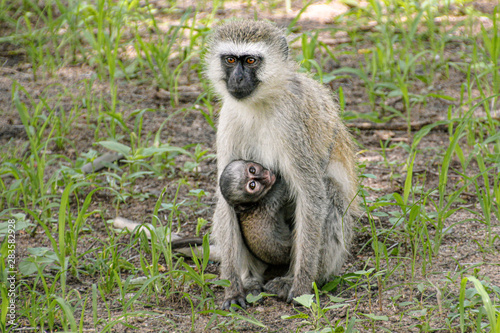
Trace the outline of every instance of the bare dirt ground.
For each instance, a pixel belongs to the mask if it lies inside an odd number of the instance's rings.
[[[421,330],[418,324],[425,322],[436,328],[445,328],[444,322],[449,313],[449,306],[441,306],[441,302],[458,302],[459,276],[472,274],[471,266],[495,285],[500,286],[500,240],[494,242],[494,249],[487,251],[480,249],[487,234],[484,225],[476,221],[454,224],[474,217],[472,213],[462,210],[447,219],[446,226],[455,225],[444,238],[439,257],[434,258],[424,277],[419,268],[411,278],[411,266],[396,271],[380,295],[376,285],[371,287],[371,291],[342,288],[335,293],[350,301],[348,306],[328,311],[328,317],[334,321],[355,315],[362,320],[362,313],[388,316],[389,320],[375,324],[374,331],[379,331],[378,324],[393,332],[416,332]],[[186,208],[175,222],[182,226],[181,231],[184,235],[193,235],[198,217],[211,220],[214,204],[216,165],[214,159],[203,161],[198,174],[184,172],[181,167],[187,158],[179,155],[171,172],[161,179],[139,178],[133,187],[138,193],[152,194],[142,201],[131,199],[120,205],[117,212],[105,192],[97,192],[90,208],[102,211],[86,220],[91,230],[81,237],[79,246],[83,251],[107,236],[109,227],[104,223],[117,215],[141,222],[146,222],[162,189],[167,188],[166,195],[173,199],[181,177],[189,184],[181,186],[179,200],[193,200],[187,195],[190,189],[203,189],[207,194],[201,201],[208,206],[204,209]],[[84,80],[95,75],[95,70],[87,65],[62,67],[53,75],[46,75],[34,82],[26,54],[11,55],[16,46],[4,42],[0,47],[0,143],[5,151],[21,154],[27,151],[17,149],[26,145],[26,137],[20,132],[7,130],[23,124],[12,104],[11,92],[13,81],[18,82],[36,100],[43,96],[62,93],[69,99],[83,98],[85,94]],[[199,143],[211,153],[215,153],[214,143],[215,133],[200,112],[189,108],[195,100],[186,97],[180,105],[173,107],[156,86],[121,80],[118,87],[121,110],[126,117],[135,110],[150,108],[157,111],[144,113],[143,133],[156,133],[164,120],[179,109],[188,108],[173,117],[162,130],[161,140],[177,147]],[[376,175],[375,179],[363,178],[363,185],[367,187],[370,200],[395,192],[401,192],[406,173],[403,169],[408,154],[403,145],[386,151],[386,160],[383,156],[380,141],[389,140],[393,143],[411,143],[412,137],[403,125],[404,119],[396,119],[377,129],[363,127],[364,120],[348,121],[359,147],[359,159],[364,168],[361,172]],[[144,309],[158,313],[158,317],[151,317],[128,322],[143,331],[185,332],[191,328],[191,307],[184,299],[162,299],[158,307]],[[417,156],[414,169],[416,179],[428,189],[437,187],[443,148],[449,144],[449,137],[445,130],[438,128],[425,137],[420,144],[423,152]],[[270,332],[291,332],[300,327],[300,319],[284,320],[280,316],[296,314],[292,306],[272,298],[266,298],[262,303],[248,309],[250,313],[265,324]],[[346,273],[374,267],[373,250],[367,244],[371,237],[369,222],[365,216],[359,221],[350,259],[344,268]],[[91,149],[104,153],[106,149],[94,144],[94,133],[84,115],[74,121],[72,130],[67,137],[73,144],[58,152],[73,161]],[[347,111],[359,113],[371,112],[363,82],[355,76],[333,81],[330,85],[334,92],[342,85],[344,91]],[[432,99],[411,114],[413,123],[446,119],[448,106],[457,103],[438,99]],[[465,74],[450,67],[449,76],[443,75],[434,88],[450,96],[459,97],[460,86],[466,79]],[[51,246],[42,230],[38,230],[34,236],[24,233],[18,235],[19,260],[28,255],[26,248],[36,246]],[[298,23],[304,30],[329,27],[331,23],[309,12],[305,19]],[[336,63],[332,60],[325,72],[341,67],[357,67],[360,58],[339,54]],[[253,17],[253,9],[240,4],[236,9],[229,6],[217,16],[222,19],[236,12],[240,16]],[[445,54],[453,62],[466,49],[461,40],[447,45]],[[423,315],[410,315],[408,308],[396,304],[420,299],[421,309],[434,309]],[[259,13],[259,18],[268,18],[286,26],[292,17],[277,10],[276,13]],[[69,279],[70,288],[87,292],[94,281],[90,279]],[[477,198],[466,193],[461,197],[463,206],[480,210]],[[109,86],[96,80],[91,88],[95,94],[107,94]],[[210,317],[199,315],[194,325],[196,331],[203,331]],[[243,321],[235,330],[241,332],[253,332],[259,329]],[[181,82],[180,85],[199,93],[201,88],[197,82]],[[409,249],[402,237],[387,240],[387,245],[400,244],[402,249]],[[392,226],[387,217],[382,217],[375,222],[380,228],[388,229]],[[367,321],[356,324],[359,331],[372,331],[372,324]],[[492,11],[487,2],[478,1],[474,3],[479,10]],[[130,332],[135,330],[119,324],[113,330],[117,332]],[[451,188],[459,185],[453,180],[460,178],[452,171],[449,175]],[[436,287],[419,289],[417,284],[425,280]],[[394,100],[393,107],[403,112],[401,100]],[[223,294],[222,287],[214,289],[221,303]],[[494,220],[494,234],[500,234],[499,221]],[[320,39],[332,42],[332,37],[322,32]],[[209,265],[209,272],[218,272],[217,263]],[[477,166],[473,165],[470,174],[478,173]],[[414,86],[413,91],[418,92],[425,87]],[[21,100],[28,102],[27,95],[21,94]],[[172,22],[179,18],[174,16],[166,18]],[[112,313],[120,314],[119,309],[112,308]],[[422,259],[417,259],[417,267],[422,265]],[[135,309],[145,308],[138,302]],[[133,129],[133,118],[127,122]],[[111,293],[109,300],[119,296]],[[209,231],[209,225],[202,230]],[[123,236],[126,243],[129,236]]]

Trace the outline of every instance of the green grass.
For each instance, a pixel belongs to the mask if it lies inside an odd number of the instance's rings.
[[[336,90],[344,118],[350,125],[368,121],[381,126],[399,123],[402,129],[394,135],[407,140],[380,139],[380,145],[370,145],[369,134],[353,129],[363,154],[372,154],[374,160],[360,161],[361,190],[364,214],[356,229],[363,242],[349,260],[355,264],[321,288],[298,299],[294,314],[277,315],[279,323],[269,321],[263,314],[280,311],[257,302],[268,294],[249,301],[258,305],[245,311],[219,311],[220,292],[228,281],[218,280],[207,257],[190,260],[174,255],[168,241],[172,232],[207,230],[213,186],[206,165],[213,165],[213,142],[175,143],[175,124],[199,114],[205,123],[200,130],[214,132],[217,107],[200,63],[211,26],[218,23],[219,9],[230,7],[228,1],[200,2],[197,8],[183,8],[172,0],[160,7],[149,2],[100,0],[87,2],[39,1],[0,1],[1,42],[10,47],[1,55],[10,60],[21,56],[27,76],[18,75],[10,87],[11,108],[1,111],[24,127],[27,137],[11,140],[0,149],[0,254],[1,331],[26,328],[36,331],[111,332],[124,327],[140,330],[144,321],[168,331],[209,329],[230,332],[242,329],[273,331],[273,325],[297,332],[409,331],[500,332],[499,288],[493,272],[498,272],[498,256],[500,208],[500,64],[500,36],[498,32],[500,10],[480,14],[465,1],[454,1],[452,7],[437,1],[369,1],[366,8],[351,0],[349,11],[335,18],[334,25],[303,32],[297,19],[310,4],[306,4],[287,28],[295,33],[291,51],[303,70]],[[149,222],[151,237],[114,230],[109,219],[124,212],[133,212],[133,207],[141,207],[141,222]],[[98,173],[83,174],[80,168],[107,150],[124,154],[124,161]],[[455,259],[456,268],[441,267],[442,257],[462,246],[470,246],[474,262]],[[421,127],[415,119],[426,109],[438,110],[441,119]],[[153,103],[143,87],[167,90],[172,98]],[[455,230],[471,227],[471,242],[452,243]],[[285,1],[258,1],[257,7],[284,11]],[[8,306],[12,291],[17,295],[14,327],[10,320]],[[199,97],[183,104],[182,92],[193,86]],[[326,44],[324,37],[337,38],[337,33],[346,33],[350,40]],[[73,69],[80,79],[71,81],[59,79],[67,69]],[[148,190],[148,184],[162,184],[155,194]],[[484,233],[480,240],[472,236],[473,229]],[[15,236],[9,227],[15,219]],[[28,247],[20,249],[21,238]],[[130,98],[129,91],[141,91]]]

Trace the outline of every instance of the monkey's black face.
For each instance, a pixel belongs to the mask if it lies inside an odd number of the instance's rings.
[[[226,55],[221,56],[222,67],[225,72],[225,80],[227,89],[230,94],[237,99],[242,99],[249,96],[256,89],[260,82],[257,77],[257,71],[262,63],[262,58],[257,56],[245,55],[242,56]]]

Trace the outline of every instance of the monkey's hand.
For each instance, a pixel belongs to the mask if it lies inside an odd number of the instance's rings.
[[[300,305],[293,299],[296,297],[306,294],[310,294],[311,292],[311,288],[306,285],[302,283],[301,286],[297,287],[294,285],[292,286],[286,299],[287,303],[289,303],[293,302],[294,305]]]
[[[224,300],[222,306],[222,310],[228,311],[234,303],[235,304],[240,306],[244,309],[246,309],[245,295],[243,286],[240,277],[234,272],[225,277],[232,282],[230,286],[226,287]]]
[[[232,304],[235,304],[241,306],[244,310],[247,306],[245,299],[241,294],[239,294],[231,297],[226,297],[226,298],[222,306],[222,309],[226,311],[230,309]],[[252,294],[254,296],[258,296],[262,291],[262,286],[258,281],[254,281],[251,285],[247,287],[249,291],[248,290],[248,294]]]
[[[240,306],[241,308],[246,309],[247,305],[246,304],[245,298],[241,295],[238,295],[230,298],[227,298],[227,296],[222,305],[222,309],[226,311],[229,311],[232,305],[235,304]]]
[[[277,277],[270,281],[264,286],[264,290],[269,293],[278,295],[276,296],[283,300],[287,300],[287,302],[291,302],[288,300],[293,282],[293,277]]]
[[[250,293],[251,295],[256,296],[257,296],[263,291],[263,287],[261,282],[258,280],[254,278],[247,278],[247,279],[244,284],[245,285],[244,287],[248,296]]]

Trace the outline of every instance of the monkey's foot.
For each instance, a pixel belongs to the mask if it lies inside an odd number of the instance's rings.
[[[240,293],[235,292],[232,296],[226,296],[224,301],[222,305],[222,309],[226,311],[230,309],[232,304],[240,305],[243,309],[247,309],[247,305],[245,297]],[[262,284],[257,280],[252,279],[248,279],[245,283],[245,294],[251,294],[254,296],[258,296],[263,290]]]
[[[256,288],[248,290],[248,294],[250,294],[254,296],[258,296],[263,290],[262,288]]]
[[[247,295],[251,295],[255,297],[257,297],[263,290],[263,288],[261,284],[259,283],[257,284],[252,286],[252,288],[248,289],[247,294]],[[258,304],[263,302],[263,298],[261,298],[257,300],[251,303]]]
[[[297,287],[296,285],[292,286],[291,290],[290,290],[286,300],[288,304],[289,303],[293,302],[294,305],[300,305],[294,299],[294,298],[305,294],[309,294],[311,293],[311,289],[309,286],[309,289],[306,285],[302,284],[302,286]]]
[[[289,277],[277,277],[267,283],[264,287],[265,291],[272,294],[276,294],[278,298],[288,301],[288,297],[293,283],[293,278]]]
[[[246,309],[247,305],[245,299],[242,295],[237,295],[233,297],[226,297],[222,305],[222,309],[226,311],[229,311],[232,305],[235,304],[240,306],[241,308]]]
[[[247,290],[247,294],[251,294],[255,296],[259,295],[263,290],[263,288],[262,284],[258,279],[252,278],[248,278],[248,279],[244,281],[244,288],[246,292]]]

